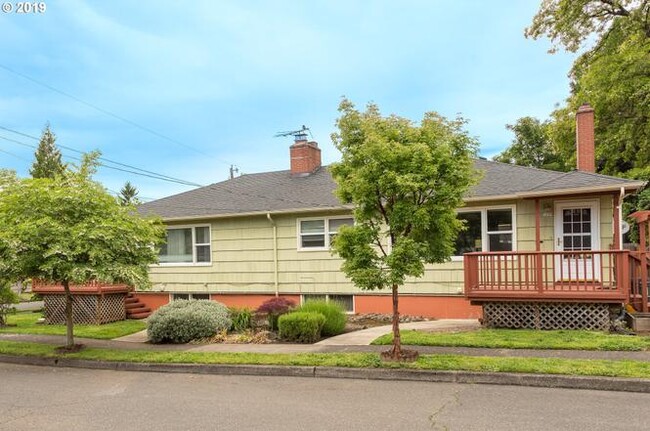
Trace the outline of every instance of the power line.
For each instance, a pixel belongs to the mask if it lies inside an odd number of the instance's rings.
[[[215,157],[207,153],[161,133],[105,109],[82,99],[62,90],[56,88],[20,72],[16,71],[5,65],[0,64],[0,68],[29,81],[71,99],[90,108],[144,131],[155,136],[195,152],[212,158],[220,162],[228,165],[230,163]]]
[[[201,185],[183,180],[177,179],[171,179],[156,173],[150,174],[108,165],[104,163],[97,163],[102,167],[136,175],[142,176],[187,186],[196,186],[201,187]],[[0,139],[10,142],[25,146],[30,148],[37,149],[38,147],[34,145],[28,144],[0,135]],[[83,159],[73,156],[67,155],[63,155],[64,157],[79,161]]]
[[[105,162],[142,172],[148,174],[171,180],[177,182],[181,182],[191,186],[202,187],[202,184],[195,183],[177,178],[155,172],[140,168],[127,164],[108,159],[104,157],[99,157],[99,160]],[[2,126],[0,126],[0,129],[32,139],[36,141],[41,141],[38,137],[20,132],[13,129]],[[85,154],[83,151],[57,143],[57,146],[70,151],[81,154]],[[13,142],[23,145],[28,145],[14,140]]]

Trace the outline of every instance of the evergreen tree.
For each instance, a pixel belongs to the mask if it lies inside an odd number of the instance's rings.
[[[63,173],[66,167],[62,160],[62,156],[60,151],[55,144],[56,137],[52,132],[48,123],[42,133],[38,147],[35,153],[35,160],[32,165],[30,172],[33,178],[52,178]]]
[[[136,205],[140,203],[139,199],[137,198],[138,192],[137,188],[127,181],[122,188],[119,193],[118,198],[120,205],[125,206],[132,205]]]

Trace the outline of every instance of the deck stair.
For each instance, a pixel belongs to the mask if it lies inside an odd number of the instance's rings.
[[[142,319],[146,318],[150,316],[152,312],[151,308],[148,307],[143,303],[131,292],[127,296],[125,300],[125,304],[126,314],[128,319]]]

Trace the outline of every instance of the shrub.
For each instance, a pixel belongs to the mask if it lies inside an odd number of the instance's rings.
[[[218,332],[230,328],[231,324],[227,307],[221,303],[205,300],[176,300],[160,308],[149,317],[147,330],[149,338],[153,343],[169,342],[174,343],[186,343],[192,340],[214,336]]]
[[[275,297],[266,301],[258,307],[257,312],[260,313],[267,314],[270,330],[278,330],[278,317],[292,310],[296,305],[293,301],[280,297]]]
[[[11,283],[5,282],[0,281],[0,327],[6,325],[6,316],[11,312],[15,312],[13,305],[19,302],[19,296],[12,291],[11,287]]]
[[[248,308],[243,308],[233,307],[229,309],[232,324],[230,329],[237,332],[241,332],[252,328],[253,324],[253,317],[252,310]]]
[[[316,312],[322,314],[325,318],[325,322],[322,329],[322,336],[332,336],[340,334],[344,331],[347,319],[347,317],[344,310],[340,304],[336,302],[316,301],[308,301],[299,308],[299,311],[310,312]]]
[[[318,340],[320,337],[322,327],[325,322],[325,316],[319,313],[311,312],[293,312],[280,316],[278,320],[279,332],[280,337],[286,340],[304,343],[312,343]]]

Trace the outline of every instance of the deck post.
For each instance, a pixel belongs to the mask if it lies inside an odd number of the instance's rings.
[[[639,223],[639,254],[641,266],[640,270],[641,274],[641,290],[642,308],[642,312],[647,313],[648,311],[648,275],[647,244],[646,240],[647,232],[647,227],[648,221],[646,220]]]

